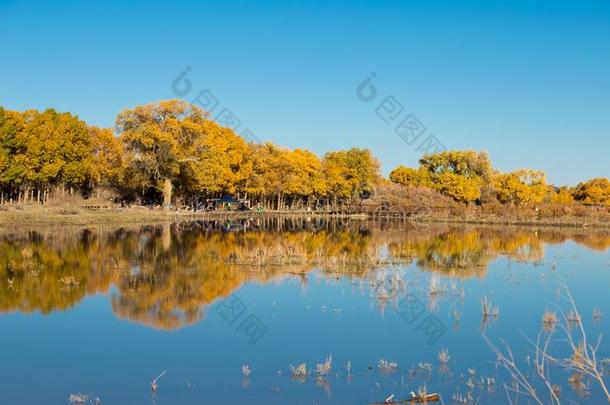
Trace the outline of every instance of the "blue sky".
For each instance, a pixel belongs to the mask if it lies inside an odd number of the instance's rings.
[[[44,2],[0,0],[2,51],[0,67],[0,105],[10,109],[53,108],[74,113],[91,124],[111,127],[119,110],[160,99],[174,98],[171,82],[188,65],[192,90],[185,100],[208,88],[219,101],[216,112],[228,107],[242,122],[240,129],[250,128],[261,140],[270,140],[284,146],[308,148],[318,153],[355,146],[370,148],[381,161],[384,174],[400,163],[415,165],[420,154],[416,144],[408,145],[374,112],[377,105],[390,94],[404,106],[404,114],[412,114],[449,149],[471,148],[488,150],[496,167],[504,171],[524,167],[544,169],[553,183],[570,184],[593,177],[609,176],[610,126],[610,1],[598,1],[286,1],[228,1],[172,2],[66,1]],[[356,87],[373,71],[379,98],[367,104],[356,97]]]

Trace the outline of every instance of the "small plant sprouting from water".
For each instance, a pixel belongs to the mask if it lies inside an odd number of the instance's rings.
[[[429,290],[429,295],[433,296],[443,294],[445,291],[445,287],[442,285],[441,278],[438,274],[434,274],[430,277]]]
[[[332,367],[332,355],[330,355],[330,356],[326,358],[325,362],[317,364],[316,367],[316,373],[320,376],[327,376],[330,374]]]
[[[465,395],[463,395],[459,393],[456,393],[452,395],[452,399],[455,403],[459,404],[466,405],[470,404],[474,402],[474,398],[473,398],[471,393],[469,392]]]
[[[250,365],[243,365],[241,369],[243,376],[247,378],[248,377],[251,375],[251,370],[249,366]]]
[[[440,363],[445,364],[449,363],[450,357],[448,349],[444,348],[438,354],[438,358],[440,362]]]
[[[567,312],[566,316],[566,320],[570,323],[580,323],[581,319],[580,316],[577,311],[571,309]]]
[[[481,300],[482,314],[483,320],[487,320],[489,317],[498,318],[499,316],[499,308],[498,306],[494,306],[491,302],[487,297],[488,296],[483,296],[485,297]]]
[[[424,385],[417,388],[417,395],[419,398],[423,398],[425,399],[428,395],[428,391],[426,385]],[[414,397],[412,393],[411,395],[413,397]]]
[[[452,295],[458,297],[462,299],[465,297],[465,293],[463,284],[454,279],[453,278],[450,282],[450,290]]]
[[[398,366],[399,365],[395,362],[387,361],[383,358],[379,360],[378,365],[379,370],[383,373],[391,373],[395,372]]]
[[[419,362],[417,366],[417,368],[420,372],[427,373],[431,373],[432,371],[432,365],[429,363]]]
[[[82,405],[88,404],[92,405],[96,405],[100,403],[101,402],[99,398],[98,397],[92,398],[88,395],[77,393],[76,394],[72,393],[69,397],[68,399],[71,404]]]
[[[536,403],[541,405],[546,403],[559,404],[560,402],[558,386],[551,381],[548,369],[552,365],[557,365],[572,373],[567,381],[578,394],[590,395],[589,384],[596,383],[603,393],[604,397],[610,402],[610,391],[605,380],[604,364],[598,360],[597,355],[601,341],[601,336],[594,342],[590,341],[581,319],[575,302],[567,286],[562,285],[565,295],[571,308],[558,324],[559,330],[563,332],[562,340],[571,350],[572,354],[566,358],[552,356],[549,351],[553,342],[559,341],[553,338],[552,330],[543,340],[540,333],[538,339],[532,343],[534,347],[534,368],[536,375],[520,370],[508,343],[504,340],[505,350],[500,350],[483,334],[485,340],[497,357],[497,363],[507,370],[514,379],[512,391],[526,394]],[[546,390],[538,391],[534,382],[534,378],[545,386]]]
[[[551,311],[545,310],[545,311],[542,318],[543,325],[545,330],[552,330],[558,322],[558,319],[556,313]]]
[[[295,367],[292,365],[289,366],[289,368],[293,378],[298,379],[303,379],[307,377],[309,373],[307,367],[306,363],[302,363]]]
[[[158,387],[157,381],[166,374],[166,371],[163,371],[160,375],[153,379],[151,383],[151,391],[154,393],[152,394],[156,394]]]

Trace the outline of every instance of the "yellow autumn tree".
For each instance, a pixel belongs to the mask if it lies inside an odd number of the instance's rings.
[[[91,139],[91,154],[92,158],[91,171],[91,181],[93,187],[109,187],[117,185],[123,168],[123,151],[121,142],[114,135],[110,129],[90,126],[89,131]]]
[[[173,183],[177,181],[181,173],[188,170],[188,165],[197,158],[192,155],[193,145],[201,134],[206,113],[197,107],[186,102],[178,100],[167,100],[123,110],[117,117],[116,126],[120,133],[120,137],[125,153],[125,157],[129,178],[138,183],[130,185],[143,190],[151,187],[163,193],[164,199],[164,206],[170,206],[172,199]]]
[[[473,179],[450,172],[435,174],[433,182],[433,187],[441,193],[458,201],[465,202],[471,202],[479,199],[481,192],[481,184],[479,180]]]
[[[318,198],[326,195],[326,183],[321,170],[321,163],[319,159],[313,152],[302,149],[296,149],[293,151],[286,151],[285,156],[288,164],[286,167],[288,172],[285,178],[285,185],[284,192],[291,197],[291,204],[297,203],[303,205],[309,196]]]
[[[525,169],[521,169],[510,173],[498,174],[494,175],[494,186],[498,200],[503,203],[513,203],[518,205],[529,204],[539,204],[543,201],[547,194],[546,176],[544,172],[535,170]]]
[[[206,195],[223,194],[233,194],[238,191],[252,171],[252,162],[248,160],[248,146],[245,141],[230,129],[219,125],[213,121],[205,119],[197,130],[199,133],[188,153],[193,158],[185,161],[185,166],[191,174],[192,182],[186,181],[190,186],[189,191],[201,192]]]
[[[372,154],[370,150],[366,149],[353,148],[348,150],[330,152],[325,155],[322,164],[322,170],[324,174],[329,197],[333,198],[335,206],[338,200],[347,201],[355,197],[365,196],[373,192],[374,186],[380,177],[379,170],[380,165],[378,161]]]
[[[486,152],[477,152],[472,150],[458,151],[448,151],[432,154],[427,154],[422,157],[419,162],[421,167],[426,170],[431,174],[452,173],[469,179],[480,180],[484,182],[489,180],[493,171],[490,160]]]
[[[0,199],[3,203],[7,199],[11,198],[16,184],[20,175],[20,169],[15,161],[16,154],[21,153],[22,146],[19,141],[20,134],[22,134],[25,125],[22,115],[15,111],[6,110],[0,106]]]
[[[426,170],[422,168],[417,169],[406,167],[401,165],[396,168],[390,172],[389,179],[393,182],[404,186],[427,187],[432,187],[433,185],[430,173]]]
[[[560,187],[558,188],[554,188],[551,192],[551,201],[556,204],[565,205],[573,204],[574,200],[573,191],[568,187]]]
[[[0,107],[0,186],[2,190],[2,201],[6,190],[7,196],[14,197],[19,201],[45,201],[52,186],[68,186],[70,190],[79,189],[86,185],[90,176],[91,162],[90,137],[85,123],[69,113],[59,113],[52,109],[41,112],[30,110],[22,112],[8,111]]]
[[[597,178],[581,183],[577,186],[574,195],[575,199],[582,202],[587,205],[610,205],[610,180],[607,178]]]

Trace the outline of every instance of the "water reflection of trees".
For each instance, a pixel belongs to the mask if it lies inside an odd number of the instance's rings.
[[[418,233],[408,234],[399,240],[388,244],[390,255],[394,257],[405,257],[411,255],[421,269],[444,272],[459,277],[465,277],[473,275],[480,276],[484,275],[490,262],[500,256],[507,256],[516,260],[527,261],[538,261],[544,257],[544,240],[540,238],[530,230],[515,230],[505,231],[489,228],[451,228],[451,229],[424,234]]]
[[[43,312],[71,308],[89,294],[110,293],[113,310],[117,316],[158,328],[171,329],[191,324],[204,317],[206,306],[238,289],[245,282],[266,282],[290,274],[305,274],[315,268],[327,274],[362,278],[371,272],[398,263],[414,263],[421,269],[464,277],[484,275],[489,263],[500,256],[508,256],[516,260],[532,262],[544,259],[544,243],[560,243],[570,240],[601,251],[610,247],[610,236],[606,233],[575,231],[537,231],[519,228],[432,227],[425,230],[400,227],[378,227],[373,223],[315,223],[302,221],[290,224],[276,219],[267,223],[248,227],[205,222],[182,225],[164,225],[112,230],[92,229],[87,230],[17,231],[5,232],[0,238],[0,311]]]

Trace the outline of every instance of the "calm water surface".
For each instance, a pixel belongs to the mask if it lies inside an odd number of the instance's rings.
[[[570,308],[560,289],[562,282],[570,287],[590,339],[610,333],[610,234],[598,231],[521,228],[429,227],[391,223],[298,221],[224,223],[204,222],[118,228],[7,230],[0,231],[0,404],[67,404],[71,392],[98,397],[102,404],[359,404],[406,398],[420,387],[441,394],[445,404],[453,403],[452,395],[470,396],[471,403],[500,404],[515,400],[510,375],[495,362],[496,357],[482,335],[502,347],[501,340],[508,342],[523,373],[536,383],[531,341],[544,332],[542,316],[546,308],[559,316]],[[562,403],[607,403],[597,384],[560,367],[551,367],[551,381],[560,387]],[[556,326],[551,354],[566,358],[574,353],[561,341],[563,330]],[[487,297],[500,313],[485,320],[481,312],[482,297]],[[332,372],[326,376],[317,376],[314,367],[332,355]],[[289,368],[304,363],[312,373],[304,378],[293,378]],[[610,336],[599,344],[598,359],[610,358]],[[398,364],[395,369],[383,370],[377,367],[381,358]],[[156,395],[151,393],[151,381],[163,372]],[[450,360],[441,364],[438,353],[447,348]],[[592,314],[595,308],[608,315],[595,320]],[[249,365],[251,376],[242,375],[242,365]],[[522,395],[518,403],[534,403]]]

